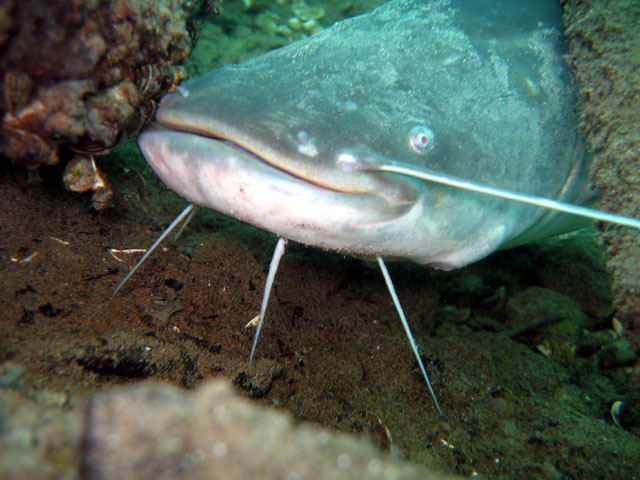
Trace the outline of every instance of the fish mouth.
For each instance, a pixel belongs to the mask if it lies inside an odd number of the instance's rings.
[[[285,237],[334,250],[366,251],[372,240],[373,230],[406,215],[416,203],[391,203],[376,193],[353,193],[337,188],[331,188],[272,165],[261,156],[231,141],[209,134],[205,135],[186,129],[170,129],[161,124],[146,130],[139,136],[138,143],[146,159],[155,172],[168,187],[191,202],[220,212]]]
[[[190,128],[182,125],[168,124],[164,122],[157,122],[146,130],[149,132],[179,133],[190,136],[194,139],[198,138],[217,143],[221,148],[236,152],[237,156],[243,158],[247,162],[252,161],[262,166],[274,169],[274,171],[284,174],[315,187],[333,192],[351,194],[366,193],[355,189],[342,187],[336,184],[332,185],[317,179],[298,171],[294,168],[283,168],[282,163],[272,160],[263,152],[270,150],[267,148],[263,148],[250,142],[244,142],[227,138],[210,131],[206,131],[202,129]]]

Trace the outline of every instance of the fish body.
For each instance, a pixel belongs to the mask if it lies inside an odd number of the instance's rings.
[[[163,99],[157,113],[157,124],[139,137],[140,148],[152,168],[170,188],[193,203],[224,213],[289,239],[358,256],[405,259],[443,269],[459,268],[495,251],[573,228],[556,212],[374,169],[346,169],[339,166],[353,159],[357,164],[409,166],[526,194],[580,203],[587,197],[587,155],[576,132],[576,102],[571,77],[563,61],[560,8],[555,1],[394,0],[367,14],[343,21],[311,37],[234,66],[227,66],[189,81]]]

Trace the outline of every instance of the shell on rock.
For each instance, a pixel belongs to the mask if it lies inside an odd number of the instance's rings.
[[[29,101],[33,88],[33,82],[28,74],[20,72],[10,71],[5,74],[2,81],[2,101],[8,112],[12,115],[22,107]]]

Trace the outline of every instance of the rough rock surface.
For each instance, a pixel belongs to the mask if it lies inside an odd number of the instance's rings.
[[[238,397],[226,383],[219,381],[205,384],[194,392],[188,393],[169,386],[149,383],[135,388],[96,395],[88,402],[85,418],[80,475],[84,480],[121,479],[151,480],[174,479],[244,479],[251,478],[274,479],[368,479],[442,479],[455,477],[431,473],[421,467],[401,462],[381,453],[368,441],[330,432],[311,425],[294,425],[289,415],[259,406]]]
[[[640,4],[635,0],[566,0],[564,4],[566,32],[569,42],[571,57],[579,83],[581,102],[581,129],[594,154],[592,173],[593,184],[600,191],[598,208],[634,217],[640,217],[640,133],[638,126],[640,107],[640,37],[637,32],[640,21]],[[605,243],[609,257],[607,263],[613,274],[612,288],[618,317],[623,323],[636,348],[640,349],[640,240],[640,232],[601,224],[601,236]],[[640,389],[640,368],[637,385]]]
[[[136,0],[53,2],[41,0],[8,0],[1,6],[0,39],[0,153],[17,165],[23,165],[33,169],[59,162],[60,146],[91,153],[106,151],[137,130],[154,112],[153,100],[174,86],[183,77],[183,71],[172,67],[188,54],[191,44],[183,8],[187,0]]]
[[[460,477],[429,472],[424,468],[381,453],[369,440],[328,431],[309,424],[295,424],[289,414],[272,410],[238,397],[228,382],[212,381],[191,392],[153,382],[96,394],[70,408],[67,397],[54,391],[25,392],[15,388],[0,388],[2,430],[0,434],[0,479],[23,480],[54,478],[65,480],[133,479],[138,480],[187,479],[331,479],[452,479]]]

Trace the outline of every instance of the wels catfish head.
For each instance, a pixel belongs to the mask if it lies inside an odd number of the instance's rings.
[[[569,198],[582,188],[575,178],[575,101],[559,52],[559,31],[540,22],[530,22],[518,34],[492,19],[492,29],[477,29],[477,12],[469,11],[469,2],[395,0],[371,13],[341,22],[314,36],[236,66],[228,66],[189,81],[162,100],[157,115],[157,125],[140,135],[139,144],[151,167],[170,188],[193,203],[224,213],[289,239],[358,256],[399,258],[446,269],[457,268],[482,258],[519,238],[533,239],[530,228],[540,225],[545,212],[533,207],[427,182],[405,175],[362,169],[344,169],[342,163],[408,165],[534,195]]]

